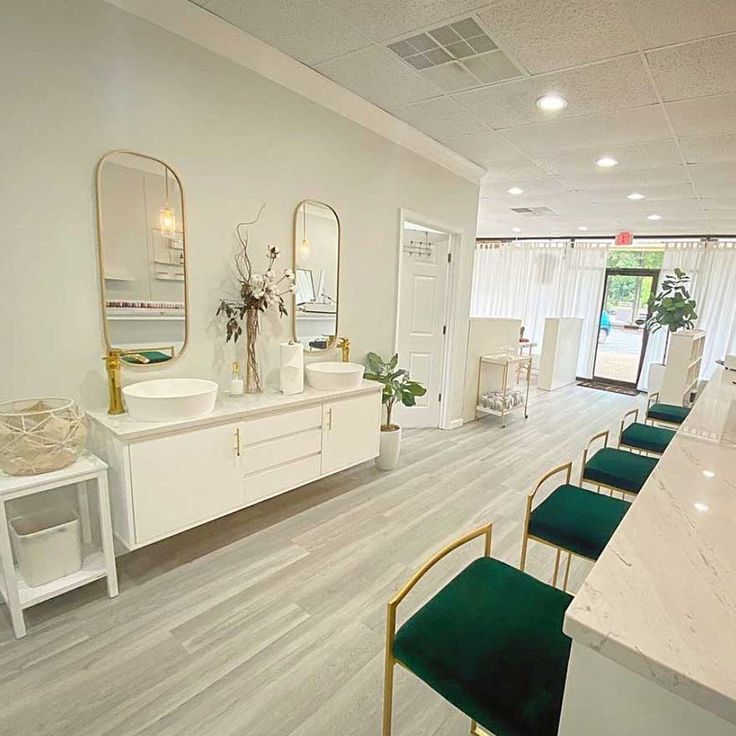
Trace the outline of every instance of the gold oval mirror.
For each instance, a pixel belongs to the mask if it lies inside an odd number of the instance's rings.
[[[322,202],[307,200],[300,202],[295,212],[294,221],[293,261],[296,287],[292,308],[292,328],[294,341],[302,343],[306,352],[318,352],[334,347],[337,337],[339,310],[340,226],[338,215],[333,208]]]
[[[128,151],[113,151],[103,156],[97,167],[98,255],[101,287],[104,337],[107,348],[120,350],[122,362],[131,366],[148,366],[171,362],[185,350],[188,337],[186,261],[186,237],[183,193],[179,177],[171,167],[154,157]]]

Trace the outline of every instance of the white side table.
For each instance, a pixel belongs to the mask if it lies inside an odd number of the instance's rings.
[[[108,597],[118,596],[118,588],[107,480],[107,464],[90,453],[85,453],[73,464],[58,471],[31,476],[11,476],[0,472],[0,561],[2,569],[0,592],[8,605],[16,638],[21,638],[27,634],[22,610],[103,577],[107,579]],[[74,573],[37,587],[29,587],[21,576],[14,563],[9,533],[6,504],[10,500],[41,493],[54,489],[76,484],[79,504],[81,533],[84,554],[82,568]],[[99,525],[101,541],[100,549],[92,549],[87,489],[93,483],[96,487],[98,497]]]

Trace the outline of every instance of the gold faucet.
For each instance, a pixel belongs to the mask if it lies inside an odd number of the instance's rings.
[[[122,350],[111,348],[104,358],[107,372],[109,400],[108,414],[115,415],[123,414],[125,411],[122,398],[121,360]]]
[[[350,350],[351,344],[349,338],[345,337],[340,337],[337,343],[336,347],[340,349],[342,354],[342,362],[346,363],[350,361]]]

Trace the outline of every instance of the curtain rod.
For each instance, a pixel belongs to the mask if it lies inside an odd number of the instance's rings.
[[[502,242],[525,241],[538,241],[543,240],[552,241],[557,240],[572,241],[576,240],[585,241],[598,241],[615,240],[615,236],[582,236],[574,235],[564,236],[558,235],[558,236],[490,237],[476,237],[476,242]],[[736,234],[712,234],[704,235],[700,234],[696,235],[687,234],[685,235],[649,235],[635,236],[633,240],[658,240],[662,241],[683,240],[735,239],[736,239]]]

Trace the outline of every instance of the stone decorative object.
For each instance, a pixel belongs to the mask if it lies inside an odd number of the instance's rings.
[[[0,470],[10,475],[31,475],[59,470],[75,462],[84,448],[87,434],[85,415],[73,400],[64,398],[42,398],[9,401],[0,403]]]

